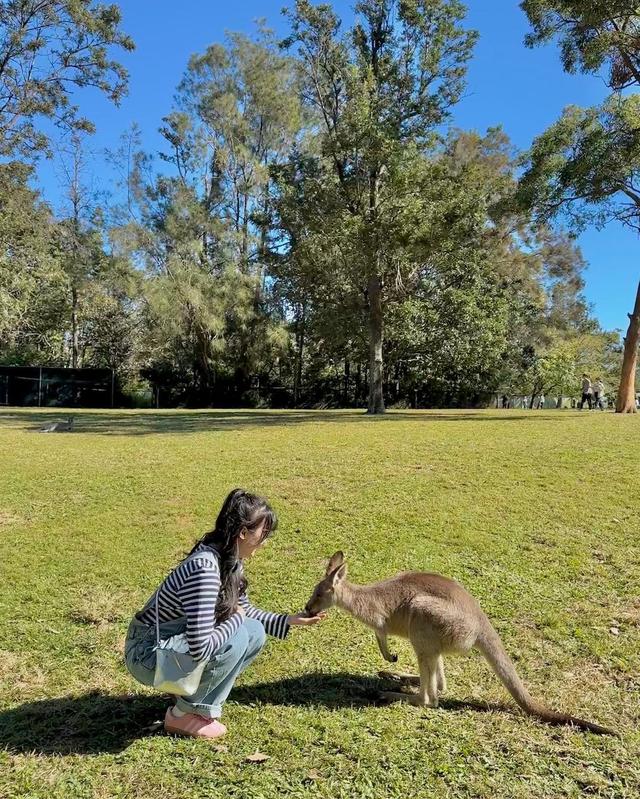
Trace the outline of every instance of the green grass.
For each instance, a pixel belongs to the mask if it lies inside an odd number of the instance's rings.
[[[0,798],[55,799],[87,797],[171,798],[376,797],[637,797],[640,793],[640,531],[639,419],[587,412],[399,412],[375,419],[353,412],[78,412],[74,434],[36,434],[41,421],[65,414],[7,409],[0,417]],[[238,484],[267,495],[280,514],[280,530],[250,564],[251,597],[262,607],[292,611],[302,607],[333,550],[345,550],[352,580],[366,583],[408,568],[438,571],[461,580],[483,604],[532,693],[561,710],[620,728],[621,739],[602,738],[565,728],[552,728],[521,715],[480,656],[447,660],[449,694],[439,711],[376,704],[377,670],[384,667],[371,632],[337,610],[315,629],[293,630],[285,643],[274,641],[239,682],[224,712],[229,734],[221,747],[145,730],[163,715],[166,699],[134,683],[122,665],[122,645],[129,619],[196,537],[211,525],[226,491]],[[410,647],[399,641],[400,668],[414,669]],[[259,765],[245,761],[256,749],[271,757]]]

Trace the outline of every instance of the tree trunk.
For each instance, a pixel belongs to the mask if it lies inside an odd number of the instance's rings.
[[[245,192],[243,200],[243,213],[242,236],[242,259],[243,269],[247,275],[249,272],[249,231],[248,208],[248,197]]]
[[[302,302],[301,309],[298,319],[298,344],[294,380],[294,405],[298,406],[302,375],[303,353],[304,347],[306,312],[306,302]]]
[[[349,406],[349,394],[350,372],[350,363],[347,355],[344,364],[344,372],[343,395],[343,404],[346,408]]]
[[[77,369],[79,360],[79,340],[78,317],[78,294],[77,289],[73,286],[72,291],[71,328],[72,326],[72,356],[71,365],[73,369]]]
[[[198,329],[197,336],[197,360],[195,366],[195,370],[197,375],[200,388],[200,402],[204,402],[208,408],[211,404],[211,375],[208,357],[208,344],[206,339],[206,335],[202,330]]]
[[[369,383],[368,414],[381,414],[385,412],[384,399],[383,370],[383,308],[381,266],[381,246],[378,225],[379,169],[376,164],[369,171],[369,221],[371,233],[370,240],[373,271],[368,280],[367,289],[369,308]],[[377,68],[374,54],[374,74]]]
[[[258,271],[256,285],[256,313],[265,293],[266,268],[268,252],[268,225],[267,221],[269,216],[268,194],[265,188],[262,206],[262,218],[260,224],[260,260],[258,266]]]
[[[375,275],[368,281],[369,319],[369,387],[368,414],[381,414],[385,412],[383,389],[383,323],[382,290],[381,281],[379,275]]]
[[[616,408],[617,413],[636,413],[635,390],[635,374],[637,365],[638,347],[640,340],[640,281],[639,283],[633,313],[628,315],[630,320],[626,336],[624,340],[624,351],[621,378],[618,393]]]

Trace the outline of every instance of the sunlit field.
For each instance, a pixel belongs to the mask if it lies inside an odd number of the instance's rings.
[[[0,417],[0,797],[30,799],[239,797],[493,797],[637,797],[640,793],[640,473],[640,419],[607,413],[562,411],[394,412],[374,419],[357,412],[166,411],[158,412],[76,412],[74,433],[39,434],[39,427],[66,414],[8,409]],[[532,694],[555,708],[619,729],[621,738],[606,738],[525,718],[479,655],[447,660],[449,690],[439,710],[381,704],[377,693],[390,686],[376,674],[385,667],[371,632],[336,609],[314,629],[293,629],[285,642],[272,641],[253,667],[241,677],[224,710],[228,736],[218,744],[169,737],[156,727],[169,700],[135,683],[122,664],[123,641],[130,618],[196,538],[212,525],[224,495],[236,485],[267,495],[280,516],[279,530],[248,566],[251,599],[261,607],[292,612],[303,607],[331,552],[344,549],[352,581],[370,582],[406,569],[437,571],[460,580],[478,598],[495,625]],[[408,643],[393,641],[402,672],[416,669]],[[257,751],[269,757],[259,763],[246,760]]]

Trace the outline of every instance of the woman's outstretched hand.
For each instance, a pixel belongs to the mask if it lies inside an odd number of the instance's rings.
[[[290,626],[311,626],[325,619],[327,615],[323,610],[314,616],[309,616],[306,611],[301,611],[293,615],[289,615],[287,620]]]

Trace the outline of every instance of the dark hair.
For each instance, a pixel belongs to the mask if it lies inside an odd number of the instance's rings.
[[[214,528],[197,541],[191,552],[195,551],[201,544],[214,548],[219,556],[221,587],[215,610],[216,622],[223,622],[235,612],[239,597],[246,588],[247,583],[236,566],[238,559],[238,537],[245,530],[252,532],[258,529],[264,522],[261,537],[262,542],[277,528],[277,516],[264,498],[238,488],[230,492],[226,498],[218,515]]]

